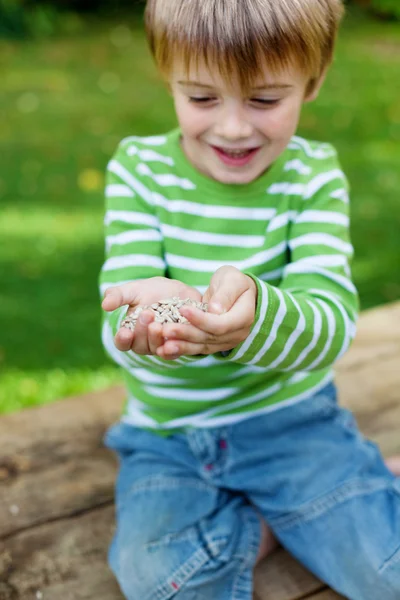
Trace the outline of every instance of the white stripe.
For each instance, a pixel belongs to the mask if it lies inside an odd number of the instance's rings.
[[[314,273],[330,279],[334,281],[339,285],[354,294],[357,294],[357,291],[353,283],[345,277],[321,268],[310,265],[310,266],[299,264],[299,261],[293,264],[287,266],[285,270],[290,269],[290,272],[295,273],[303,273],[301,274],[310,273]]]
[[[255,208],[230,207],[215,205],[209,205],[182,200],[169,200],[155,191],[152,196],[156,206],[163,208],[169,212],[176,213],[190,214],[206,218],[217,218],[227,220],[252,220],[259,221],[263,220],[268,221],[276,214],[276,209],[268,208],[263,209]]]
[[[131,243],[141,242],[146,241],[154,241],[158,242],[162,240],[162,237],[159,231],[155,230],[135,230],[131,231],[127,231],[116,235],[111,236],[107,236],[105,241],[107,250],[107,253],[114,244],[125,245]]]
[[[290,195],[295,195],[302,196],[306,189],[305,184],[298,183],[294,184],[289,182],[281,182],[273,184],[266,190],[268,194],[282,194],[287,196]]]
[[[308,364],[307,370],[310,371],[312,370],[323,361],[331,347],[336,330],[336,322],[333,311],[326,302],[318,299],[314,300],[321,306],[327,318],[328,322],[328,338],[324,348],[320,355],[309,365]]]
[[[139,159],[145,162],[159,162],[170,166],[174,166],[175,164],[174,160],[170,157],[165,156],[158,153],[153,150],[146,149],[140,150],[135,146],[131,145],[127,150],[127,154],[130,156],[138,155]]]
[[[319,144],[319,148],[313,149],[308,141],[298,136],[293,136],[289,145],[288,144],[288,148],[297,149],[299,147],[304,151],[306,155],[312,158],[321,159],[325,159],[336,155],[336,151],[332,147],[327,144]]]
[[[121,419],[122,422],[138,427],[150,427],[154,429],[160,429],[160,426],[157,421],[145,414],[141,409],[146,407],[145,405],[137,400],[137,399],[130,396],[128,400],[127,406],[128,416],[124,415]]]
[[[126,185],[122,184],[108,184],[105,189],[105,197],[134,197],[135,195],[133,191]]]
[[[189,230],[178,227],[162,224],[161,228],[164,238],[176,239],[187,242],[197,244],[237,247],[248,248],[258,248],[264,244],[265,236],[239,235],[217,234],[204,232],[197,230]]]
[[[343,356],[350,346],[350,342],[355,338],[357,328],[355,320],[357,319],[357,315],[353,315],[353,320],[349,317],[342,304],[337,298],[334,294],[328,293],[320,290],[314,289],[310,289],[309,293],[318,295],[324,297],[334,304],[337,307],[341,314],[343,319],[345,330],[344,340],[343,345],[336,360]]]
[[[266,285],[260,280],[261,294],[260,311],[259,317],[252,329],[250,334],[242,344],[240,348],[237,352],[234,359],[236,361],[243,357],[248,350],[249,349],[259,333],[265,321],[269,304],[269,291]],[[255,363],[254,359],[248,362],[249,365]]]
[[[194,401],[210,401],[221,400],[233,395],[241,391],[237,388],[205,389],[196,390],[190,389],[177,388],[173,389],[150,386],[144,386],[144,391],[157,397],[161,397],[175,400]]]
[[[322,318],[320,313],[314,305],[314,304],[306,300],[307,303],[311,308],[314,314],[313,337],[310,343],[306,347],[300,354],[296,360],[288,367],[282,370],[287,371],[292,371],[298,368],[303,362],[309,354],[313,351],[317,344],[319,340],[322,330]]]
[[[356,322],[359,316],[352,312],[352,320],[344,309],[342,305],[342,299],[336,294],[332,292],[327,292],[323,290],[313,288],[308,290],[308,293],[313,295],[320,296],[324,297],[337,306],[342,315],[345,322],[345,326],[348,330],[350,336],[354,337],[356,328]],[[286,291],[291,291],[295,292],[295,289],[291,290],[290,288]]]
[[[259,276],[259,279],[267,282],[270,281],[277,279],[281,279],[283,275],[284,269],[283,267],[272,271],[266,272]]]
[[[102,332],[102,338],[103,344],[109,354],[114,360],[118,364],[126,369],[129,373],[133,373],[132,367],[151,367],[151,364],[154,364],[169,368],[174,368],[174,365],[164,365],[162,360],[157,357],[148,355],[146,356],[140,356],[132,351],[126,352],[122,352],[117,349],[114,342],[114,338],[111,327],[108,321],[105,321]],[[119,319],[118,328],[125,315],[127,307],[121,307],[124,308]]]
[[[114,221],[121,222],[129,224],[134,224],[147,225],[151,227],[157,228],[159,225],[159,220],[155,217],[146,213],[136,212],[132,211],[114,210],[110,210],[106,212],[104,220],[105,225],[108,226]]]
[[[217,365],[221,366],[223,363],[223,361],[216,359],[213,355],[209,355],[209,356],[202,358],[201,358],[196,362],[191,364],[190,366],[195,368],[198,367],[202,368],[206,367],[207,368],[211,366],[215,366]]]
[[[121,143],[122,144],[133,142],[138,142],[152,146],[158,146],[165,145],[167,141],[167,136],[152,136],[144,137],[134,136],[130,136],[123,139]]]
[[[227,260],[217,261],[212,260],[189,258],[168,253],[165,254],[167,264],[176,268],[184,269],[199,272],[216,273],[214,272],[223,266],[229,265],[233,266],[240,270],[244,270],[252,267],[261,265],[284,253],[287,247],[286,242],[283,242],[272,248],[255,254],[247,259],[240,261],[225,261]]]
[[[197,380],[184,379],[176,378],[168,376],[164,376],[156,374],[148,369],[136,368],[130,371],[133,376],[140,381],[144,383],[158,385],[187,385],[191,381],[195,381]]]
[[[338,213],[331,211],[305,210],[296,218],[295,222],[296,224],[303,223],[324,223],[341,225],[345,227],[349,226],[350,219],[347,215]]]
[[[121,179],[142,198],[145,202],[151,206],[154,204],[151,192],[123,166],[115,160],[111,160],[108,166],[108,170],[116,175]]]
[[[336,179],[344,180],[344,173],[339,169],[336,169],[320,174],[313,179],[308,183],[304,199],[310,199],[318,191],[328,183]]]
[[[296,396],[256,410],[250,410],[244,413],[239,413],[212,418],[207,418],[211,415],[215,415],[222,411],[230,410],[245,405],[252,404],[260,400],[266,399],[280,391],[283,384],[277,384],[268,389],[261,392],[244,400],[234,402],[228,405],[204,411],[198,415],[184,417],[172,420],[162,424],[153,425],[158,429],[169,430],[177,427],[192,426],[200,428],[217,427],[234,424],[261,415],[271,413],[296,404],[315,395],[334,379],[334,374],[331,370],[318,384]],[[131,417],[128,415],[122,418],[123,421],[135,425],[135,416]],[[313,373],[307,376],[312,377]]]
[[[332,235],[324,233],[310,233],[291,239],[289,245],[292,250],[305,245],[319,245],[331,247],[350,255],[354,253],[352,245]]]
[[[148,165],[143,163],[139,163],[136,168],[136,171],[141,175],[149,176],[152,179],[158,184],[164,187],[179,187],[186,190],[196,190],[196,185],[192,182],[185,178],[181,178],[173,174],[168,173],[166,174],[157,174],[152,172]]]
[[[129,357],[127,353],[119,351],[116,347],[114,342],[114,338],[110,323],[106,320],[104,323],[102,330],[102,341],[103,345],[107,352],[110,356],[116,363],[124,368],[129,372],[133,366],[141,365],[141,360],[133,360],[133,357]],[[121,322],[124,316],[126,311],[121,311],[121,315],[120,322]]]
[[[121,256],[113,257],[109,258],[104,264],[102,270],[103,272],[128,267],[134,267],[143,266],[155,268],[164,270],[166,266],[165,262],[160,258],[155,256],[149,255],[130,254],[130,255]]]
[[[267,232],[274,231],[281,228],[287,226],[289,222],[293,222],[293,221],[297,216],[297,211],[290,211],[279,215],[273,218],[270,222],[267,228]]]
[[[284,167],[284,171],[288,171],[293,170],[297,171],[299,174],[303,175],[307,175],[311,174],[312,170],[312,168],[306,165],[299,159],[295,159],[286,163]]]
[[[231,381],[239,378],[246,377],[251,374],[255,374],[262,375],[263,379],[264,378],[265,374],[265,368],[263,367],[251,366],[246,366],[241,368],[236,372],[226,377],[226,381],[227,380]]]
[[[295,306],[299,314],[299,319],[296,325],[296,327],[290,335],[281,354],[271,363],[267,366],[269,370],[277,368],[286,358],[294,346],[297,341],[306,329],[306,320],[302,311],[298,303],[292,294],[288,293],[286,294],[291,300]]]
[[[261,348],[255,356],[247,363],[253,365],[259,362],[264,356],[271,347],[276,340],[278,331],[287,313],[287,309],[285,301],[284,296],[281,291],[277,287],[274,290],[280,302],[279,307],[269,334],[265,342]]]
[[[340,200],[346,204],[349,204],[350,200],[348,191],[345,189],[341,188],[331,193],[330,196],[331,198]]]
[[[296,273],[295,265],[311,265],[327,267],[345,267],[347,264],[347,258],[342,255],[317,255],[297,260],[296,262],[290,264],[284,268],[284,275],[286,276],[292,272]]]
[[[287,383],[292,384],[298,383],[303,381],[309,377],[310,375],[309,373],[305,372],[298,372],[296,373],[288,379],[287,378]]]
[[[230,425],[254,417],[271,413],[296,404],[309,399],[333,380],[334,376],[333,372],[329,372],[320,383],[296,396],[256,410],[251,410],[247,413],[243,413],[231,415],[226,415],[203,421],[196,420],[193,424],[197,427],[209,427],[226,425]],[[272,394],[268,394],[267,396],[278,393],[283,386],[278,384],[272,389]],[[263,398],[258,398],[263,394],[259,392],[258,397],[252,397],[248,403],[253,403]],[[314,374],[309,374],[310,378]]]

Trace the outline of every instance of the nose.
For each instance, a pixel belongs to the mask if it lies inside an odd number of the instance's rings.
[[[247,118],[243,108],[235,104],[236,105],[227,105],[223,106],[221,112],[218,116],[218,120],[215,127],[215,134],[221,138],[230,141],[236,141],[234,140],[249,138],[253,132],[253,128]]]

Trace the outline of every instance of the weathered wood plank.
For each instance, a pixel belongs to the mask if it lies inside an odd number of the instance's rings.
[[[77,517],[44,524],[29,530],[21,532],[0,543],[0,600],[31,600],[43,598],[43,600],[122,600],[122,596],[106,562],[107,547],[112,536],[114,512],[113,507],[109,506],[88,512]]]
[[[25,528],[52,520],[77,514],[82,511],[102,505],[107,502],[111,503],[113,499],[113,484],[116,473],[116,464],[112,455],[105,449],[98,448],[92,456],[88,455],[83,456],[78,459],[56,464],[50,468],[44,469],[38,472],[29,472],[2,484],[0,488],[1,492],[0,515],[0,539]]]
[[[0,543],[0,600],[31,600],[36,598],[59,600],[121,600],[122,596],[114,579],[106,564],[106,556],[114,525],[114,508],[110,506],[89,511],[76,517],[46,523],[19,533]],[[322,585],[283,550],[280,549],[258,566],[255,575],[255,600],[295,600],[304,597],[304,594],[320,589]]]
[[[338,371],[348,370],[360,365],[368,363],[372,366],[377,358],[387,357],[400,352],[400,333],[397,325],[400,321],[400,301],[371,309],[362,313],[357,328],[357,335],[349,352],[338,362]]]
[[[265,559],[256,567],[254,575],[254,583],[255,591],[253,600],[299,600],[304,598],[306,594],[320,590],[324,585],[318,580],[285,551],[281,547],[271,556]]]
[[[0,539],[13,532],[56,518],[68,516],[112,500],[117,460],[102,446],[102,438],[107,427],[120,416],[124,393],[122,386],[111,389],[4,416],[0,420],[0,435],[2,451],[0,458]]]
[[[344,598],[343,596],[339,595],[333,591],[328,589],[326,589],[318,593],[311,596],[307,596],[304,600],[343,600]]]

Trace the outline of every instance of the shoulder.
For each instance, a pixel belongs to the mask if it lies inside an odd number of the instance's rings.
[[[287,152],[288,160],[285,166],[285,170],[293,170],[303,177],[304,182],[311,179],[317,175],[329,172],[345,177],[340,162],[337,151],[332,144],[303,138],[299,136],[293,136],[287,148]]]
[[[293,136],[287,148],[287,155],[286,162],[284,167],[285,175],[293,182],[299,183],[304,187],[303,191],[306,196],[311,196],[315,191],[328,184],[337,185],[338,183],[347,188],[348,184],[347,178],[343,170],[338,156],[338,152],[332,144],[303,138],[299,136]]]
[[[172,166],[174,164],[173,159],[169,156],[171,144],[171,138],[174,132],[170,132],[165,134],[150,136],[129,136],[122,139],[118,144],[114,153],[109,161],[108,168],[117,162],[121,164],[129,170],[135,170],[140,163],[145,162],[149,162]]]

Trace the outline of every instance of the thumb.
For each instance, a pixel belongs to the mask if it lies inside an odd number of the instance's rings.
[[[209,307],[209,312],[215,314],[221,315],[229,311],[237,300],[237,296],[235,286],[230,285],[232,273],[228,272],[228,267],[223,268],[218,270],[211,279],[210,285],[203,298],[203,302],[207,302]]]
[[[106,289],[102,305],[103,310],[108,311],[112,311],[125,305],[135,305],[138,301],[138,289],[136,281],[122,286],[117,286]]]

